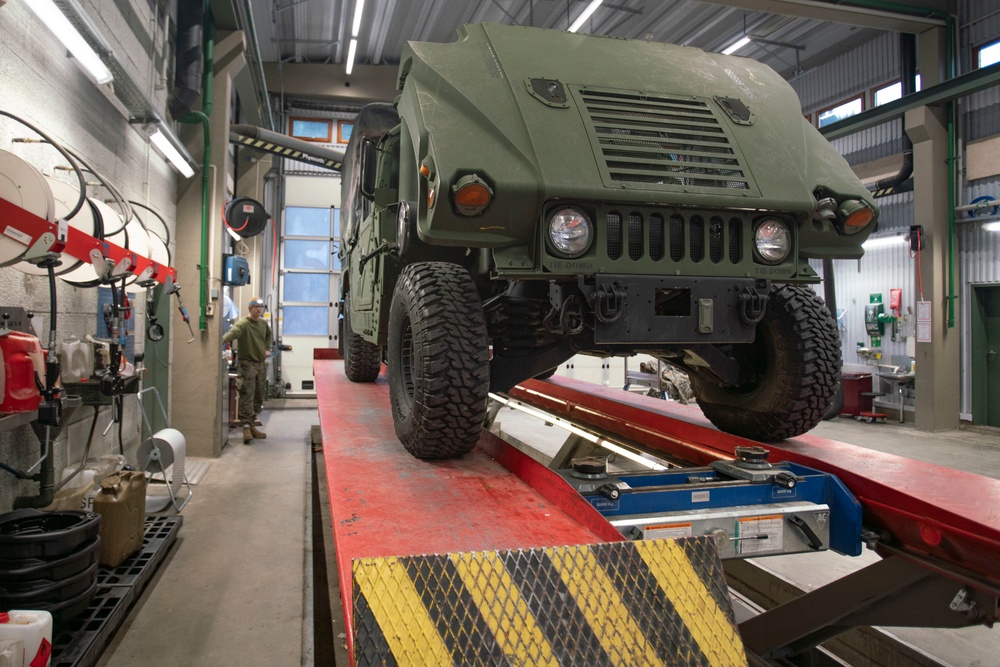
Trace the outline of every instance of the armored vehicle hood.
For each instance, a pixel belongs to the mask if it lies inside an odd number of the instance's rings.
[[[465,174],[475,174],[493,186],[496,205],[481,216],[479,230],[493,234],[498,245],[515,241],[526,232],[540,203],[554,198],[632,202],[660,202],[672,205],[781,211],[792,214],[801,223],[811,219],[819,195],[837,200],[860,199],[877,211],[871,197],[836,150],[802,117],[798,95],[775,71],[757,61],[671,45],[530,28],[486,24],[465,26],[454,44],[410,43],[402,54],[398,104],[404,132],[417,163],[427,167],[443,193]],[[441,220],[420,231],[444,241],[452,226]],[[860,238],[856,235],[839,249],[839,256],[860,256]],[[840,239],[826,239],[821,243],[840,247]],[[431,217],[452,215],[447,211],[431,211]]]

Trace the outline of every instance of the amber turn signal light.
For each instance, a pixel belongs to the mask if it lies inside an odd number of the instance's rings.
[[[452,195],[455,206],[460,214],[468,216],[478,215],[490,204],[493,194],[492,190],[486,182],[477,175],[468,175],[461,178],[452,188]]]
[[[845,233],[852,234],[858,232],[869,224],[874,220],[875,213],[868,205],[861,201],[857,200],[849,200],[842,203],[838,212],[838,217],[843,221]]]

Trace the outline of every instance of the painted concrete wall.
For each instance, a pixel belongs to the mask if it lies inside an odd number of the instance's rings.
[[[0,110],[25,118],[56,140],[79,154],[126,196],[158,211],[173,233],[176,214],[174,203],[177,175],[148,144],[140,128],[128,124],[128,114],[108,86],[96,87],[22,2],[9,2],[0,9]],[[116,42],[115,53],[149,99],[162,108],[167,92],[162,78],[164,17],[155,15],[148,2],[83,1],[82,5],[102,34]],[[57,339],[96,333],[98,319],[97,290],[73,287],[57,279]],[[50,292],[45,277],[28,276],[11,267],[0,268],[0,305],[32,309],[42,319],[43,345],[48,341]],[[0,148],[18,155],[44,174],[71,182],[70,174],[57,168],[67,163],[50,145],[15,141],[21,138],[38,138],[35,133],[4,116],[0,120]],[[56,440],[53,452],[57,473],[82,458],[96,409],[86,406],[70,416],[63,434]],[[0,462],[18,469],[28,469],[40,456],[40,445],[28,425],[10,429],[0,427]],[[117,425],[102,435],[111,420],[110,407],[96,408],[97,426],[88,455],[97,456],[119,452]],[[37,485],[0,470],[0,512],[10,510],[15,496],[36,494]],[[124,451],[129,454],[139,443],[140,416],[134,396],[127,396],[121,431]],[[165,365],[171,343],[169,339],[154,347],[147,345],[147,353],[156,352],[162,364],[149,362],[151,382],[170,373]],[[104,200],[110,197],[103,188],[91,188],[90,196]],[[164,314],[159,321],[168,326]]]

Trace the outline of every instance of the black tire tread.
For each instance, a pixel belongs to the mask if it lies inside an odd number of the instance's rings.
[[[397,436],[410,453],[421,459],[443,459],[461,456],[471,451],[478,442],[487,413],[489,382],[488,334],[480,299],[474,283],[465,269],[458,265],[444,262],[422,262],[407,266],[398,278],[390,312],[388,361],[393,418]],[[413,405],[406,400],[398,366],[401,329],[408,314],[413,344]]]
[[[758,337],[765,336],[769,359],[767,376],[754,391],[733,392],[692,374],[692,380],[699,405],[707,418],[721,430],[747,438],[763,441],[776,441],[801,435],[819,424],[833,399],[841,377],[841,344],[836,324],[823,302],[808,286],[785,285],[772,288],[764,321],[758,324]]]
[[[376,381],[381,369],[381,357],[379,347],[365,340],[362,336],[354,333],[350,323],[350,297],[346,296],[344,307],[344,362],[345,374],[350,381],[360,383],[370,383]]]

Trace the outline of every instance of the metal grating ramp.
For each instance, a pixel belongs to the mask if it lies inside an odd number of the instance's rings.
[[[50,667],[88,667],[95,665],[125,619],[131,606],[140,597],[176,539],[183,521],[182,516],[147,516],[144,525],[143,543],[139,550],[115,568],[99,567],[96,592],[86,611],[63,628],[56,628]]]
[[[691,665],[719,667],[744,666],[748,663],[736,627],[718,554],[709,538],[691,538],[408,557],[364,558],[353,561],[354,643],[356,665],[577,665],[591,667],[606,665]]]

